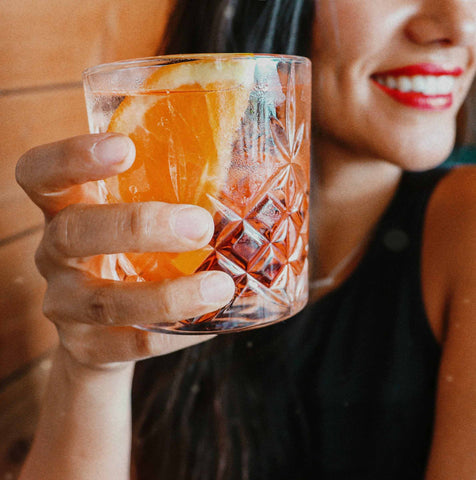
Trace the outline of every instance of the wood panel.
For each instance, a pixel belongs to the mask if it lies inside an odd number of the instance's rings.
[[[0,443],[0,479],[5,480],[14,480],[18,477],[21,466],[28,452],[39,417],[39,408],[51,365],[51,355],[47,354],[38,359],[29,369],[17,372],[14,376],[4,381],[0,386],[0,429],[2,441]]]
[[[0,150],[0,306],[2,314],[0,325],[0,380],[30,362],[57,342],[55,328],[42,316],[41,307],[45,283],[36,270],[33,258],[43,221],[41,213],[29,200],[16,183],[14,173],[16,161],[22,153],[34,146],[87,132],[87,123],[81,81],[82,69],[95,64],[125,58],[153,55],[157,50],[172,0],[83,0],[79,3],[75,0],[2,0],[0,20],[0,121],[3,135]]]
[[[43,222],[41,212],[36,208],[17,184],[15,180],[15,165],[21,154],[34,146],[58,140],[62,138],[80,134],[87,133],[87,124],[82,87],[71,88],[16,95],[9,95],[0,97],[0,123],[6,134],[0,145],[0,156],[2,160],[0,164],[0,246],[3,239],[13,236]]]
[[[6,90],[79,81],[84,68],[100,63],[132,57],[154,55],[160,40],[172,0],[136,0],[132,3],[128,0],[44,0],[3,0],[0,21],[0,90]]]
[[[48,370],[48,362],[31,362],[52,349],[57,342],[55,327],[42,315],[42,303],[45,285],[34,264],[34,253],[41,236],[42,215],[16,184],[14,171],[18,157],[31,147],[87,132],[87,123],[80,75],[84,68],[100,63],[121,59],[153,55],[157,50],[172,0],[68,0],[2,0],[0,20],[0,120],[3,136],[0,145],[0,433],[0,477],[9,480],[16,478],[36,425],[40,400]]]
[[[0,120],[3,130],[7,133],[0,144],[0,157],[2,161],[0,167],[0,192],[7,192],[16,184],[14,172],[16,163],[20,155],[33,146],[58,140],[69,136],[87,133],[88,129],[84,97],[81,86],[73,88],[57,89],[26,94],[0,96]]]
[[[26,195],[20,188],[15,186],[9,191],[0,193],[0,248],[7,244],[9,244],[33,231],[43,224],[43,216],[40,210],[28,199]]]
[[[38,272],[34,263],[34,253],[41,237],[41,232],[36,232],[0,248],[0,310],[1,314],[0,331],[0,379],[4,378],[36,357],[56,343],[57,337],[55,327],[42,314],[42,305],[45,283]]]

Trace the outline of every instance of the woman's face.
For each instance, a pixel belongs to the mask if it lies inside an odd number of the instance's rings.
[[[382,158],[408,169],[418,170],[431,167],[443,161],[452,149],[455,133],[456,115],[471,84],[475,70],[476,54],[476,0],[316,0],[316,16],[313,43],[314,95],[314,119],[319,126],[325,145],[327,140],[365,157]]]

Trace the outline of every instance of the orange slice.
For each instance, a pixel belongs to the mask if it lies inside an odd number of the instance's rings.
[[[134,202],[157,201],[200,205],[213,213],[212,197],[217,195],[226,181],[233,151],[233,140],[249,101],[250,90],[254,75],[254,62],[231,59],[224,61],[207,59],[171,64],[160,67],[149,77],[141,90],[125,98],[116,110],[110,122],[108,131],[126,134],[134,141],[136,148],[136,160],[129,170],[106,181],[109,202]],[[126,254],[139,279],[156,280],[194,273],[209,254],[211,249],[207,248],[184,254]]]

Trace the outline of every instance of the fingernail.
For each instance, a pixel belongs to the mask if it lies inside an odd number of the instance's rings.
[[[214,272],[216,273],[210,273],[201,280],[200,289],[202,298],[206,303],[213,304],[224,304],[229,301],[230,301],[234,294],[235,290],[235,285],[231,277],[227,274]]]
[[[175,216],[174,230],[179,237],[185,237],[191,240],[197,241],[203,238],[211,229],[210,215],[204,209],[193,207],[186,207],[178,210]]]
[[[132,142],[127,137],[112,135],[114,136],[109,136],[101,140],[94,145],[92,149],[92,154],[96,161],[103,164],[109,164],[109,165],[122,163],[132,152]]]

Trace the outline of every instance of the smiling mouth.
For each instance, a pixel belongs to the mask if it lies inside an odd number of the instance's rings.
[[[415,65],[394,70],[375,74],[371,76],[371,80],[383,91],[393,99],[400,103],[413,108],[427,110],[444,110],[450,108],[453,104],[453,98],[456,87],[456,78],[462,73],[462,69],[455,69],[451,71],[445,71],[434,65],[422,64],[424,65]]]
[[[433,96],[450,95],[454,91],[456,82],[454,77],[449,75],[436,76],[432,75],[417,75],[412,77],[408,76],[385,76],[377,75],[372,77],[375,82],[391,90],[395,90],[401,93],[419,93],[426,96]]]

